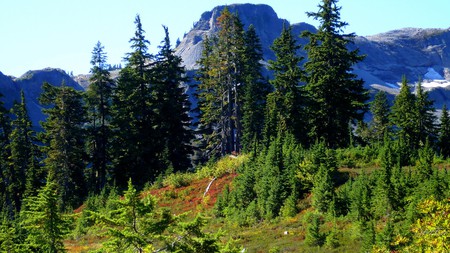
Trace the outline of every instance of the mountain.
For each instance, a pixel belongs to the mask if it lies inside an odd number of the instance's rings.
[[[216,33],[218,29],[216,21],[223,9],[227,7],[231,13],[238,13],[239,17],[244,25],[244,29],[247,29],[249,25],[253,24],[263,47],[264,60],[275,59],[274,53],[269,49],[275,39],[280,36],[283,25],[289,26],[290,24],[287,20],[279,18],[275,12],[270,6],[263,4],[253,5],[255,4],[235,4],[226,6],[219,6],[210,11],[204,12],[201,16],[200,20],[195,23],[193,28],[186,34],[181,42],[176,49],[176,54],[182,57],[183,62],[188,70],[193,70],[198,68],[197,61],[201,56],[202,50],[202,41],[205,36],[209,36]],[[293,24],[293,33],[298,34],[305,30],[315,32],[316,28],[310,24],[304,23]],[[305,44],[307,40],[298,38],[301,44]],[[305,55],[302,50],[301,54]]]
[[[376,35],[364,37],[356,37],[354,46],[359,48],[361,53],[367,56],[365,60],[355,66],[355,72],[366,81],[366,85],[375,90],[384,90],[392,94],[397,94],[399,89],[399,83],[404,74],[413,85],[421,79],[424,88],[430,91],[430,96],[435,102],[435,107],[441,108],[444,103],[450,106],[450,50],[447,46],[450,42],[450,29],[429,29],[405,28]]]
[[[3,95],[3,100],[7,109],[11,108],[14,103],[20,101],[20,91],[23,89],[28,111],[34,127],[39,130],[40,126],[39,122],[45,120],[45,116],[42,112],[43,107],[39,103],[38,99],[43,89],[41,89],[43,82],[47,82],[55,86],[60,86],[63,82],[67,87],[72,87],[76,90],[83,90],[83,88],[76,82],[64,71],[60,69],[47,68],[42,70],[36,70],[27,72],[19,78],[14,78],[3,75],[0,71],[0,91]]]
[[[436,101],[435,106],[439,108],[445,103],[450,106],[450,47],[446,47],[450,42],[450,29],[429,29],[405,28],[367,37],[357,36],[351,49],[359,48],[361,54],[366,56],[365,60],[355,66],[354,72],[365,81],[365,86],[373,91],[384,90],[393,95],[397,94],[399,90],[399,84],[404,74],[412,84],[423,78],[423,87],[430,90],[431,98]],[[270,49],[274,39],[280,35],[283,25],[290,25],[289,21],[279,18],[273,9],[269,5],[236,4],[227,6],[231,13],[237,13],[247,29],[250,24],[253,24],[261,40],[265,61],[273,60],[274,56]],[[189,70],[194,70],[198,68],[196,62],[200,58],[202,49],[202,37],[213,34],[217,31],[216,20],[225,6],[219,6],[210,11],[203,13],[192,29],[185,36],[176,49],[178,55],[182,57],[184,63]],[[317,29],[306,23],[293,24],[293,33],[299,36],[305,30],[313,32]],[[307,41],[299,37],[298,41],[301,45],[305,45]],[[305,56],[305,51],[299,53]]]
[[[450,42],[450,29],[428,29],[406,28],[370,36],[357,36],[351,49],[359,48],[361,54],[366,55],[365,59],[354,67],[354,72],[365,81],[365,86],[373,91],[384,90],[391,94],[391,100],[399,90],[399,83],[404,74],[412,84],[423,78],[423,86],[430,91],[430,96],[435,102],[435,107],[441,108],[444,103],[450,108],[450,47],[446,47]],[[31,118],[35,127],[39,128],[39,121],[46,119],[38,102],[38,98],[41,92],[41,86],[44,80],[59,87],[64,79],[66,85],[73,87],[77,90],[82,90],[88,87],[90,74],[71,77],[61,69],[49,69],[30,71],[18,78],[8,76],[0,72],[0,91],[3,95],[2,100],[7,108],[11,108],[14,102],[20,100],[20,90],[24,90]],[[262,44],[264,61],[276,59],[270,48],[275,38],[279,36],[283,26],[291,25],[287,20],[280,18],[270,6],[263,4],[235,4],[226,6],[231,12],[238,14],[246,30],[250,24],[254,25]],[[203,38],[217,32],[216,20],[225,6],[219,6],[210,11],[204,12],[198,20],[176,48],[176,54],[181,56],[190,76],[192,76],[198,67],[196,63],[201,55]],[[304,31],[316,32],[316,27],[306,23],[292,24],[294,34],[299,36]],[[192,102],[195,106],[195,97],[192,89],[187,90]],[[308,41],[299,37],[298,42],[304,46]],[[112,71],[112,78],[117,77],[119,70]],[[301,50],[299,54],[306,56],[305,51]]]

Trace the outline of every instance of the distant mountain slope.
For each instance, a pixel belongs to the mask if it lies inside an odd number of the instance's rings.
[[[41,89],[43,82],[47,82],[55,86],[59,86],[64,82],[66,86],[71,87],[77,90],[83,90],[83,88],[62,70],[58,69],[47,68],[42,70],[29,71],[20,77],[15,79],[4,75],[0,72],[0,92],[4,96],[2,100],[5,104],[6,108],[10,109],[15,101],[20,101],[20,93],[23,89],[29,114],[35,128],[40,128],[39,122],[45,120],[45,116],[42,112],[42,107],[39,103],[38,99],[43,89]]]
[[[394,95],[398,92],[399,83],[404,74],[413,83],[420,79],[424,79],[424,86],[431,91],[432,98],[436,100],[436,106],[440,107],[444,103],[450,104],[450,92],[446,87],[450,85],[450,70],[450,47],[446,47],[450,42],[450,29],[428,29],[406,28],[366,37],[357,36],[351,48],[359,48],[361,54],[366,55],[365,60],[355,66],[355,73],[365,80],[367,88],[374,90],[384,90]],[[238,4],[227,6],[231,12],[237,13],[246,27],[250,24],[254,25],[262,43],[265,61],[275,58],[270,49],[274,39],[278,37],[284,24],[289,25],[289,21],[279,18],[272,8],[267,5]],[[210,11],[203,13],[200,19],[186,35],[176,49],[177,54],[181,56],[187,69],[194,70],[198,68],[196,63],[201,55],[203,37],[217,32],[216,20],[225,6],[219,6]],[[293,34],[299,35],[305,30],[315,32],[316,28],[306,23],[293,24]],[[305,46],[306,40],[299,38],[299,43]],[[305,51],[301,51],[301,55],[305,55]]]

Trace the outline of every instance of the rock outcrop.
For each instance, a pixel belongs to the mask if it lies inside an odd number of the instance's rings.
[[[359,48],[361,54],[366,56],[365,60],[355,66],[354,72],[365,80],[365,86],[373,91],[383,90],[393,95],[397,94],[399,90],[399,84],[404,74],[412,84],[422,79],[424,83],[424,87],[430,91],[431,96],[436,102],[435,106],[440,108],[444,102],[450,106],[450,70],[450,47],[446,47],[450,42],[450,29],[429,29],[405,28],[367,37],[357,36],[350,48],[352,49]],[[269,5],[236,4],[227,6],[230,12],[238,14],[246,29],[251,24],[253,24],[261,40],[265,61],[274,59],[273,53],[270,49],[274,39],[280,35],[283,25],[290,25],[288,21],[280,18]],[[217,32],[216,20],[225,6],[219,6],[210,11],[203,13],[199,21],[195,23],[193,29],[187,33],[176,49],[176,53],[182,57],[184,63],[189,70],[194,70],[198,68],[196,63],[201,56],[203,38]],[[299,36],[304,30],[314,32],[316,28],[306,23],[292,24],[294,34]],[[298,36],[300,45],[305,45],[307,41]],[[303,49],[300,54],[305,56]]]
[[[195,23],[193,28],[186,34],[181,42],[176,49],[176,54],[182,57],[183,62],[188,70],[193,70],[198,68],[197,61],[201,57],[202,49],[202,41],[205,36],[210,36],[218,31],[216,21],[225,7],[227,7],[231,13],[238,13],[239,17],[244,25],[244,29],[247,29],[249,25],[253,25],[261,41],[263,50],[264,60],[275,59],[274,53],[269,49],[273,42],[281,33],[283,25],[287,26],[291,25],[287,20],[279,18],[275,12],[270,6],[262,4],[257,5],[251,4],[234,4],[227,6],[219,6],[210,11],[203,13],[199,21]],[[303,30],[314,32],[317,30],[312,26],[306,23],[293,24],[293,33],[300,35]],[[300,43],[305,44],[306,40],[298,38]]]

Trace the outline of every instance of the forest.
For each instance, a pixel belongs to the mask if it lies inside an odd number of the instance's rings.
[[[356,50],[349,49],[355,34],[342,33],[347,22],[341,20],[338,0],[321,0],[317,11],[307,15],[320,22],[317,33],[304,32],[301,36],[309,42],[301,46],[288,25],[270,47],[277,58],[264,66],[260,41],[252,24],[246,30],[238,15],[225,8],[217,20],[218,33],[204,38],[202,56],[198,63],[200,67],[191,80],[171,45],[168,28],[156,54],[151,54],[139,14],[135,19],[135,31],[118,78],[112,78],[104,46],[99,41],[92,50],[90,84],[86,91],[76,91],[63,83],[57,87],[44,82],[39,100],[47,117],[40,132],[34,130],[28,115],[24,96],[9,110],[0,105],[0,196],[2,200],[0,228],[0,252],[331,252],[448,252],[450,245],[450,119],[446,106],[438,117],[432,102],[420,82],[414,88],[404,76],[399,93],[392,102],[384,92],[370,93],[364,86],[364,81],[352,72],[354,65],[365,58]],[[196,104],[192,104],[186,92],[186,84],[196,90]],[[299,49],[304,49],[308,57],[299,56]],[[264,75],[266,66],[271,73],[270,77]]]

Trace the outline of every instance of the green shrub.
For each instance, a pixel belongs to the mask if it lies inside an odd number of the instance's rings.
[[[187,186],[191,183],[193,178],[193,174],[189,173],[173,173],[166,176],[163,181],[163,185],[166,186],[170,186],[176,188]]]
[[[308,246],[322,246],[324,242],[324,236],[320,231],[321,222],[320,219],[319,215],[310,213],[311,214],[306,217],[306,221],[308,225],[306,229],[306,233],[305,242]]]
[[[240,155],[238,156],[227,156],[222,158],[215,163],[211,163],[204,166],[198,170],[197,169],[196,175],[198,179],[213,177],[219,178],[223,176],[223,175],[235,173],[241,165],[242,166],[248,159],[248,155]]]

